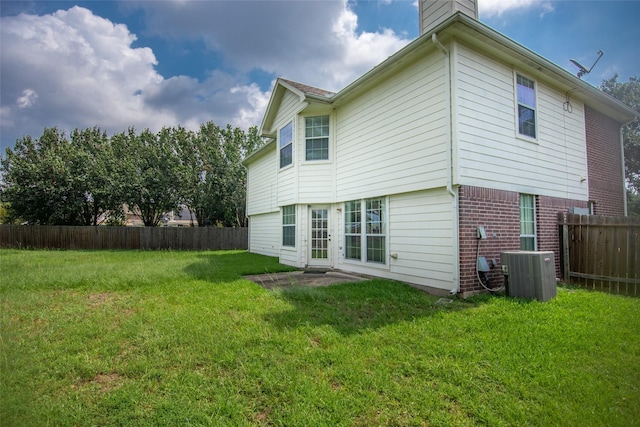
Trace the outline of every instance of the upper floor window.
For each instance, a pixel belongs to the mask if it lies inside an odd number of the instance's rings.
[[[280,169],[291,164],[293,160],[293,126],[291,121],[286,125],[280,129],[279,134],[280,160]]]
[[[518,119],[518,133],[527,137],[536,138],[536,97],[535,82],[518,74],[516,77],[517,89]]]
[[[312,160],[328,160],[329,144],[329,115],[305,118],[305,132],[306,144],[305,157],[307,161]]]

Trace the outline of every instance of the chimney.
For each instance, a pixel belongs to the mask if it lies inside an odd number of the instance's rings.
[[[420,36],[430,31],[442,22],[454,14],[459,11],[474,19],[478,20],[477,0],[420,0],[419,14],[420,28]]]

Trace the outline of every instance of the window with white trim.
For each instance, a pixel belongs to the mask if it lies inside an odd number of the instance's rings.
[[[296,218],[296,214],[295,205],[291,205],[282,207],[282,246],[295,247],[295,238]]]
[[[520,194],[520,250],[535,251],[537,247],[536,224],[535,196],[528,194]]]
[[[385,198],[374,198],[368,199],[345,202],[345,258],[348,259],[366,262],[384,264],[386,263],[386,204]]]
[[[351,201],[345,203],[345,259],[360,260],[362,256],[361,253],[362,244],[361,233],[362,229],[361,224],[361,200]]]
[[[536,139],[536,95],[535,82],[532,80],[518,74],[516,75],[518,119],[518,133],[521,135]]]
[[[279,136],[280,158],[280,169],[291,164],[293,160],[293,123],[289,121],[289,123],[279,130]]]
[[[318,160],[327,160],[329,151],[329,115],[324,116],[306,117],[305,120],[305,135],[306,141],[305,158],[307,161]]]

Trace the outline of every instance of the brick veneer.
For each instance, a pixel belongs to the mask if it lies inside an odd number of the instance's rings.
[[[476,267],[477,247],[478,241],[476,231],[478,226],[484,226],[488,238],[480,241],[480,256],[484,256],[491,264],[493,259],[496,263],[488,275],[492,284],[497,287],[503,283],[500,260],[500,252],[520,249],[520,226],[519,193],[471,186],[462,186],[458,188],[459,200],[459,235],[460,257],[460,292],[467,295],[483,290],[477,279]],[[557,216],[558,212],[565,212],[572,207],[587,207],[587,202],[542,196],[537,196],[536,201],[536,225],[539,250],[547,250],[554,251],[556,263],[556,274],[560,278],[560,257],[559,230]]]
[[[623,182],[623,170],[620,137],[620,123],[585,105],[585,123],[589,185],[589,198],[595,202],[595,214],[610,216],[624,215],[624,198],[626,197]]]

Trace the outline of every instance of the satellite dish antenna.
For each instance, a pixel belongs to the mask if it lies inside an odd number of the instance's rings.
[[[598,54],[598,57],[591,67],[587,69],[586,67],[582,65],[578,62],[576,60],[570,59],[570,62],[574,64],[579,70],[576,77],[580,78],[584,75],[590,73],[591,71],[600,59],[604,54],[603,50],[599,50],[597,54]]]

